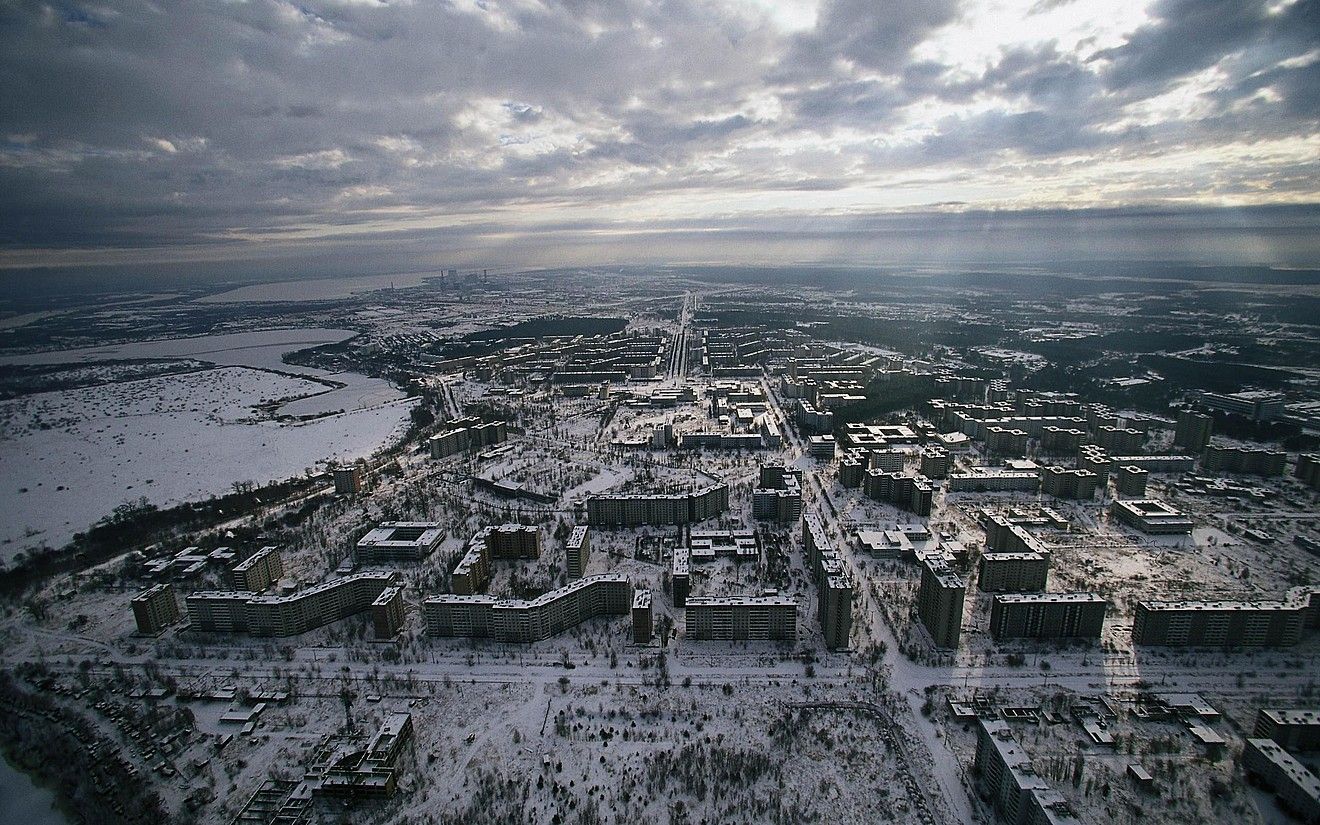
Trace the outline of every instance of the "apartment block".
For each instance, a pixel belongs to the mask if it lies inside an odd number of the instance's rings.
[[[684,525],[702,521],[728,511],[728,487],[724,484],[717,484],[689,494],[662,495],[632,494],[593,495],[586,499],[588,524],[595,526],[628,527],[647,526]]]
[[[445,531],[440,523],[432,522],[415,522],[390,521],[383,522],[360,539],[356,546],[356,559],[359,565],[367,565],[397,562],[419,562],[428,556],[445,539]]]
[[[1040,486],[1040,471],[1019,471],[985,467],[973,467],[964,472],[951,473],[946,488],[951,492],[1036,492]]]
[[[1310,604],[1310,593],[1293,593],[1285,601],[1146,601],[1137,603],[1134,617],[1133,642],[1139,645],[1237,648],[1242,647],[1281,647],[1297,645],[1315,609]]]
[[[1272,477],[1282,475],[1285,468],[1286,452],[1256,448],[1231,447],[1211,444],[1204,449],[1201,459],[1203,469],[1207,471],[1215,471]]]
[[[933,479],[942,479],[948,476],[953,466],[951,454],[943,447],[936,445],[931,445],[924,448],[920,454],[920,475]]]
[[[590,556],[590,547],[589,528],[584,525],[578,525],[573,528],[565,544],[566,564],[568,577],[574,579],[582,578]]]
[[[945,558],[935,553],[918,557],[922,567],[921,583],[918,592],[917,605],[919,618],[933,639],[936,647],[956,649],[960,638],[965,590],[965,583],[951,568]]]
[[[147,589],[131,599],[130,604],[138,630],[142,634],[154,635],[160,632],[166,627],[179,621],[180,614],[173,585],[169,583],[159,583]]]
[[[1027,753],[1013,736],[1007,721],[980,719],[975,760],[975,766],[979,775],[978,790],[994,809],[1000,822],[1010,825],[1080,825],[1081,821],[1061,795],[1033,770]]]
[[[610,573],[584,577],[529,601],[499,598],[488,596],[447,594],[430,597],[423,601],[423,613],[427,634],[432,636],[489,638],[502,642],[529,643],[551,638],[591,618],[604,615],[628,615],[633,605],[633,590],[625,575]]]
[[[1253,736],[1272,740],[1281,746],[1291,751],[1320,751],[1320,709],[1260,709],[1257,716]]]
[[[1103,598],[1093,593],[1009,593],[995,596],[991,606],[990,633],[997,640],[1013,638],[1086,638],[1097,639],[1101,636],[1107,605]]]
[[[405,625],[405,612],[402,586],[389,586],[372,602],[371,608],[375,637],[379,640],[391,639],[398,635]]]
[[[277,548],[273,546],[265,546],[232,568],[229,576],[231,585],[234,590],[261,592],[280,579],[284,573],[282,558]]]
[[[1185,407],[1177,412],[1175,429],[1174,446],[1193,453],[1199,453],[1209,444],[1213,429],[1213,417]]]
[[[978,589],[984,592],[1018,592],[1041,591],[1046,588],[1050,561],[1049,555],[1036,552],[985,552],[980,559],[978,573]]]
[[[530,525],[506,524],[482,528],[470,539],[465,553],[452,572],[451,585],[454,593],[462,595],[472,595],[483,591],[491,578],[491,561],[518,560],[535,560],[541,556],[542,542],[540,528]]]
[[[923,517],[929,516],[933,507],[934,487],[929,480],[923,476],[908,476],[897,473],[868,469],[864,474],[862,488],[865,495],[873,500],[890,504]]]
[[[674,548],[671,570],[671,588],[674,607],[685,607],[690,591],[690,568],[691,560],[689,551],[684,547]]]
[[[1206,407],[1236,414],[1258,421],[1273,420],[1284,412],[1285,397],[1280,394],[1262,391],[1245,391],[1236,393],[1225,394],[1209,392],[1202,392],[1200,398],[1202,405]]]
[[[246,632],[258,636],[286,636],[297,635],[369,609],[382,592],[398,582],[398,573],[365,572],[351,575],[287,595],[253,595],[247,592],[223,591],[207,591],[191,594],[186,600],[189,617],[194,629],[207,632],[230,633]]]
[[[801,517],[802,505],[801,470],[790,470],[782,465],[762,465],[760,469],[759,486],[752,492],[752,509],[754,518],[760,520],[770,520],[782,523],[791,523]]]
[[[1242,766],[1249,775],[1257,778],[1274,791],[1282,806],[1291,811],[1303,822],[1320,822],[1320,779],[1272,739],[1248,738],[1242,756]]]
[[[1093,498],[1098,485],[1098,475],[1093,471],[1081,469],[1069,469],[1058,466],[1047,466],[1041,470],[1041,492],[1063,499],[1086,500]]]
[[[826,576],[818,582],[818,609],[825,645],[831,649],[846,649],[849,644],[852,622],[853,603],[855,590],[851,577],[845,572],[840,572]]]
[[[333,471],[334,486],[336,494],[341,495],[354,494],[361,491],[364,479],[364,475],[361,465],[354,465],[336,467]]]
[[[1299,456],[1294,475],[1299,480],[1313,489],[1320,489],[1320,454],[1303,454]]]
[[[1118,495],[1139,498],[1145,498],[1149,475],[1149,471],[1138,466],[1132,465],[1125,465],[1117,467],[1115,482]]]
[[[688,597],[685,612],[687,637],[696,640],[739,641],[746,640],[796,640],[797,618],[797,604],[791,598],[776,596],[757,596],[753,597]]]
[[[654,631],[653,604],[652,592],[648,589],[636,589],[633,594],[631,609],[632,627],[634,644],[642,645],[649,644],[653,636]]]

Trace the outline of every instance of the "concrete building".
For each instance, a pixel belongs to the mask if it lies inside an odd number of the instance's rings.
[[[997,455],[1026,456],[1029,435],[1025,430],[1010,427],[996,426],[986,426],[984,435],[987,450],[990,454]]]
[[[961,578],[953,571],[944,557],[934,554],[919,557],[922,567],[921,582],[918,592],[917,605],[919,618],[930,634],[936,646],[949,649],[956,649],[960,638],[965,590],[965,585]]]
[[[358,541],[356,547],[356,559],[359,565],[367,565],[397,562],[418,562],[427,557],[445,539],[445,531],[440,523],[432,522],[391,522],[383,522]]]
[[[1093,471],[1081,469],[1069,469],[1058,466],[1047,466],[1041,470],[1041,492],[1063,499],[1086,500],[1093,498],[1098,485],[1098,475]]]
[[[728,511],[728,487],[724,484],[718,484],[687,494],[661,495],[645,494],[590,495],[586,500],[588,524],[595,526],[628,527],[647,526],[684,525],[702,521]]]
[[[1294,590],[1284,601],[1145,601],[1137,603],[1132,631],[1134,644],[1156,646],[1198,646],[1230,648],[1280,647],[1296,645],[1307,627],[1314,627],[1319,606],[1315,604],[1320,591]]]
[[[1203,470],[1272,477],[1283,474],[1286,461],[1286,453],[1282,451],[1267,450],[1259,448],[1249,448],[1231,447],[1211,444],[1206,447],[1202,454],[1201,459]]]
[[[1177,411],[1174,441],[1174,446],[1190,452],[1199,454],[1209,443],[1213,430],[1213,418],[1189,408],[1184,408]]]
[[[1139,453],[1144,440],[1145,433],[1140,430],[1131,428],[1102,426],[1097,429],[1094,441],[1095,445],[1110,453]]]
[[[815,435],[809,437],[808,448],[808,455],[819,460],[833,460],[836,450],[836,443],[835,438],[831,435]]]
[[[740,597],[688,597],[685,612],[687,638],[697,640],[739,641],[754,640],[792,641],[796,639],[797,619],[797,605],[793,599],[774,595]]]
[[[854,587],[850,576],[845,572],[840,572],[826,576],[818,582],[818,609],[825,645],[831,649],[846,649],[849,645],[854,595]]]
[[[1200,400],[1205,407],[1240,415],[1256,421],[1268,421],[1278,417],[1284,410],[1285,398],[1281,394],[1262,391],[1246,391],[1226,394],[1207,392],[1201,393]]]
[[[1320,454],[1303,454],[1299,456],[1294,474],[1300,481],[1313,489],[1320,489]]]
[[[240,591],[261,592],[284,576],[282,558],[277,548],[273,546],[265,546],[230,569],[229,577],[232,589]]]
[[[604,615],[628,615],[633,603],[633,589],[623,574],[608,573],[584,577],[529,601],[497,598],[492,596],[447,594],[429,597],[422,602],[426,633],[433,636],[490,638],[500,642],[528,643],[548,639],[591,618]]]
[[[337,467],[333,470],[334,485],[336,494],[341,495],[355,494],[361,491],[364,480],[364,475],[361,465],[354,464],[349,466]]]
[[[158,634],[166,627],[179,621],[180,614],[173,585],[169,583],[159,583],[143,591],[131,599],[130,604],[139,633],[150,635]]]
[[[398,582],[398,574],[390,572],[365,572],[354,574],[288,595],[253,595],[247,592],[225,591],[207,591],[191,594],[186,600],[189,617],[194,629],[206,632],[231,633],[245,632],[258,636],[286,636],[297,635],[368,609],[381,593]]]
[[[542,548],[541,530],[533,525],[506,524],[482,528],[470,539],[465,553],[453,570],[451,577],[451,584],[454,594],[471,595],[484,591],[491,577],[490,566],[493,561],[524,560],[534,560],[540,557]]]
[[[688,530],[687,546],[690,560],[693,563],[706,563],[715,561],[719,557],[728,557],[739,563],[746,561],[754,562],[760,559],[760,547],[755,530]]]
[[[801,470],[791,470],[781,464],[761,465],[759,485],[752,493],[752,509],[754,518],[760,520],[770,520],[782,523],[791,523],[801,517],[802,507]]]
[[[427,440],[432,459],[439,459],[465,452],[478,450],[483,447],[498,444],[507,440],[507,424],[503,421],[483,423],[477,418],[470,417],[447,422],[443,431]]]
[[[631,609],[632,627],[634,644],[642,645],[649,644],[654,633],[653,606],[652,592],[647,589],[636,589],[633,594]]]
[[[1320,709],[1259,709],[1252,736],[1273,740],[1281,746],[1291,751],[1320,751]]]
[[[1181,534],[1190,533],[1194,526],[1192,520],[1174,508],[1161,501],[1150,499],[1134,499],[1130,500],[1113,501],[1108,511],[1121,522],[1141,532],[1149,534]]]
[[[951,492],[1003,492],[1014,491],[1035,493],[1040,487],[1040,471],[1020,471],[1006,470],[988,467],[973,467],[964,472],[955,472],[950,475],[947,484],[947,489]]]
[[[674,607],[685,607],[690,591],[690,567],[691,561],[689,551],[684,547],[674,548],[671,570],[671,587]]]
[[[1085,429],[1068,428],[1051,425],[1042,428],[1040,444],[1040,452],[1047,454],[1055,454],[1074,455],[1086,440],[1088,434]]]
[[[1110,473],[1113,466],[1113,461],[1109,454],[1097,445],[1086,444],[1079,448],[1076,465],[1078,469],[1087,470],[1093,472],[1097,475],[1097,485],[1102,490],[1107,487]]]
[[[403,588],[398,585],[385,588],[371,604],[371,610],[375,635],[378,640],[392,639],[403,629],[405,622]]]
[[[583,524],[574,527],[566,541],[565,548],[567,574],[570,579],[582,578],[590,557],[590,549],[589,528]]]
[[[924,448],[920,454],[920,475],[933,479],[942,479],[948,476],[953,466],[951,454],[943,447],[936,445],[931,445]]]
[[[1108,602],[1095,593],[1009,593],[995,596],[991,606],[990,633],[997,640],[1012,638],[1100,638]]]
[[[978,719],[979,726],[975,759],[979,792],[992,806],[1000,822],[1006,825],[1080,825],[1081,821],[1059,794],[1034,771],[1025,750],[1017,743],[1007,721]]]
[[[1303,822],[1312,823],[1320,822],[1320,780],[1295,758],[1274,741],[1270,739],[1253,737],[1246,740],[1242,758],[1242,765],[1245,771],[1273,790],[1283,807],[1293,813]]]
[[[1020,592],[1041,591],[1046,588],[1050,559],[1049,555],[1036,552],[985,552],[980,558],[978,574],[978,589],[984,592]]]
[[[933,507],[934,487],[924,476],[907,476],[902,474],[870,469],[864,472],[862,488],[865,495],[873,500],[890,504],[923,517],[929,516]]]
[[[1118,495],[1139,498],[1145,498],[1148,479],[1150,472],[1136,465],[1124,465],[1117,468],[1115,482]]]

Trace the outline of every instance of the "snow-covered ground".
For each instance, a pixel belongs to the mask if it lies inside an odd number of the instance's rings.
[[[144,497],[161,506],[226,492],[238,481],[264,482],[294,475],[326,458],[349,459],[370,454],[406,425],[411,402],[406,399],[292,426],[256,418],[252,406],[323,389],[315,382],[244,368],[227,368],[29,396],[0,404],[0,463],[6,468],[0,491],[0,558],[10,560],[17,551],[44,545],[56,548],[124,502]]]

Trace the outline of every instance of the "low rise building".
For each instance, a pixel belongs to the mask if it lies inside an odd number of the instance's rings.
[[[1194,526],[1192,520],[1171,506],[1161,501],[1149,499],[1114,500],[1108,511],[1122,523],[1148,534],[1181,534],[1190,533]]]
[[[445,539],[445,531],[440,523],[432,522],[417,522],[387,521],[368,532],[356,545],[356,559],[359,565],[367,565],[397,562],[419,562],[428,556]]]

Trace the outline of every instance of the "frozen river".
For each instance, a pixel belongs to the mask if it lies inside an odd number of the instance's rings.
[[[0,463],[5,469],[0,486],[0,560],[40,546],[58,547],[120,505],[144,497],[161,507],[226,492],[238,481],[263,483],[296,475],[322,461],[350,459],[368,455],[405,430],[413,401],[384,381],[350,373],[336,373],[282,364],[283,353],[347,339],[355,333],[343,330],[293,329],[175,339],[0,358],[0,364],[65,364],[127,359],[193,359],[216,365],[201,371],[32,395],[0,403]],[[304,423],[279,423],[257,415],[254,406],[274,403],[282,414],[324,416]],[[316,379],[329,380],[345,386],[332,390]]]
[[[11,765],[7,760],[0,758],[0,822],[28,825],[68,825],[69,821],[54,805],[55,800],[52,792],[35,784],[29,776]]]

